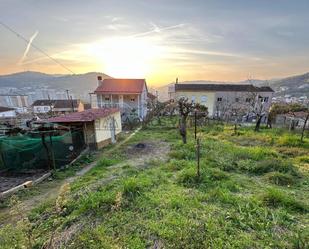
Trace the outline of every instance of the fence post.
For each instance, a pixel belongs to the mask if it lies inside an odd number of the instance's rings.
[[[195,110],[194,115],[194,120],[195,134],[195,141],[197,138],[197,113]]]
[[[196,154],[197,162],[197,176],[199,180],[200,177],[200,138],[197,138]]]
[[[49,134],[50,140],[51,155],[52,163],[54,171],[55,169],[56,171],[55,159],[53,147],[52,138],[51,134]]]

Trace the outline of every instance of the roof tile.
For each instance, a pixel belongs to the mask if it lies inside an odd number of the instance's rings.
[[[119,111],[119,109],[115,108],[100,108],[96,109],[90,109],[80,112],[76,112],[68,114],[61,116],[50,118],[44,121],[54,123],[62,123],[81,122],[90,122],[95,120],[99,118],[102,118]]]
[[[119,93],[133,93],[131,94],[141,93],[143,90],[144,85],[146,84],[145,79],[104,79],[94,92],[97,93],[105,93],[109,94],[114,93],[118,94]]]

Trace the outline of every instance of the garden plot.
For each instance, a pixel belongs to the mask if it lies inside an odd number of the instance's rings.
[[[18,172],[12,172],[8,171],[2,172],[0,174],[0,193],[8,190],[12,188],[22,184],[28,181],[33,181],[42,176],[47,172],[43,170],[34,170],[36,171]]]

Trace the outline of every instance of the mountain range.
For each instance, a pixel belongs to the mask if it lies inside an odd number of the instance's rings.
[[[33,91],[39,89],[53,89],[57,91],[64,91],[68,89],[76,96],[82,98],[86,98],[90,92],[93,92],[97,85],[97,76],[102,76],[103,79],[111,77],[103,73],[97,72],[91,72],[83,74],[68,75],[50,74],[41,73],[39,72],[27,71],[6,75],[0,75],[0,89],[11,89],[20,93],[27,94],[27,91]],[[289,95],[297,97],[301,96],[305,96],[309,97],[309,73],[280,79],[268,80],[269,81],[255,79],[255,80],[236,82],[203,81],[191,81],[179,82],[182,83],[211,83],[220,84],[235,83],[242,84],[251,83],[258,86],[267,85],[273,88],[276,96],[282,96]],[[167,98],[167,88],[173,83],[158,87],[152,87],[153,91],[157,91],[161,99],[163,100]]]
[[[105,74],[97,72],[91,72],[83,74],[66,75],[52,74],[47,74],[39,72],[28,71],[5,75],[0,75],[0,88],[11,89],[11,93],[19,93],[26,94],[31,91],[37,91],[41,89],[52,89],[56,91],[64,91],[68,89],[76,97],[84,99],[88,99],[89,93],[94,91],[98,84],[97,77],[101,75],[103,79],[112,77]]]

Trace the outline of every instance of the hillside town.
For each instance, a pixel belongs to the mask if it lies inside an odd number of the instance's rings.
[[[228,0],[206,1],[162,0],[66,1],[0,0],[0,249],[263,249],[309,249],[309,14],[309,1]]]

